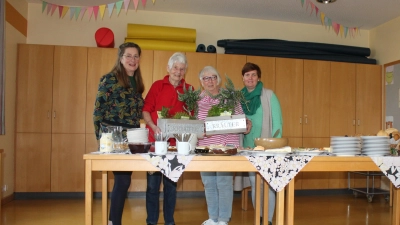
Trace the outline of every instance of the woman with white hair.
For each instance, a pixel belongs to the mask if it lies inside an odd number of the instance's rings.
[[[183,94],[183,86],[188,90],[191,85],[185,83],[184,77],[187,69],[187,61],[185,56],[183,53],[177,52],[172,55],[168,61],[167,70],[168,74],[163,79],[155,81],[152,85],[145,99],[145,103],[143,107],[143,118],[149,131],[148,142],[155,142],[154,134],[162,132],[161,130],[157,125],[158,111],[161,111],[163,106],[169,108],[169,114],[174,115],[175,113],[184,111],[183,107],[185,103],[178,100],[178,92]],[[165,225],[174,225],[174,212],[176,201],[176,189],[177,183],[164,176],[159,172],[152,173],[148,172],[147,177],[146,202],[147,217],[146,221],[147,225],[154,225],[158,223],[159,213],[159,198],[161,179],[163,182],[163,187],[164,199],[163,208]],[[175,139],[170,139],[170,145],[175,147]]]

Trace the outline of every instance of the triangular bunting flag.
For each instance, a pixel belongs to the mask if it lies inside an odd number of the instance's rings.
[[[310,4],[310,0],[306,0],[306,11],[308,11],[308,8]]]
[[[43,1],[42,2],[42,14],[46,8],[47,4],[47,2]]]
[[[101,5],[99,6],[99,10],[100,14],[102,20],[103,18],[104,14],[106,6],[107,5]]]
[[[304,6],[304,0],[301,0],[301,4],[303,8]]]
[[[155,0],[152,0],[153,4],[155,3]]]
[[[336,34],[338,35],[340,27],[340,25],[335,22],[332,22],[332,26]]]
[[[75,10],[76,8],[75,7],[71,7],[70,10],[70,19],[72,19],[75,15]]]
[[[342,38],[344,33],[344,28],[341,24],[340,26],[339,30],[340,28],[340,34]]]
[[[97,19],[97,18],[99,10],[99,6],[93,6],[93,11],[95,18],[96,21]]]
[[[317,16],[319,11],[319,8],[315,6],[316,15],[315,13],[316,17]]]
[[[120,9],[121,11],[123,1],[118,1],[120,2],[116,2],[116,8],[117,12],[116,12],[118,16],[120,12]]]
[[[68,6],[64,6],[62,12],[61,18],[64,18],[65,14],[68,12],[69,8]]]
[[[89,22],[90,21],[93,11],[93,7],[88,7],[87,9],[89,18]]]
[[[47,15],[48,15],[52,8],[52,4],[49,3],[47,6]]]
[[[124,0],[124,6],[125,12],[126,14],[129,6],[130,0]]]
[[[52,3],[51,10],[51,17],[53,15],[55,10],[56,10],[57,6],[58,5],[53,5]]]
[[[321,23],[324,27],[325,25],[325,15],[322,11],[320,14]]]
[[[63,10],[63,6],[58,6],[59,16],[59,18],[61,18]]]
[[[146,3],[146,1],[148,0],[142,0],[143,9],[144,7],[145,9]]]
[[[315,8],[315,5],[314,4],[310,2],[311,7],[311,11],[310,16],[312,14]]]
[[[74,17],[75,15],[75,20],[77,20],[79,16],[81,11],[81,7],[76,7],[75,9],[75,13]]]
[[[133,0],[134,4],[134,9],[137,10],[139,0]]]
[[[111,3],[107,5],[109,16],[110,17],[111,17],[114,7],[115,3]]]
[[[82,8],[81,9],[79,15],[79,16],[81,19],[82,20],[86,11],[86,8],[84,7]]]
[[[346,39],[348,32],[348,27],[345,27],[344,30],[344,35]]]

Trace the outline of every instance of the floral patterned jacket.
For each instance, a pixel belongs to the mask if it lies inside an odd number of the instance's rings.
[[[93,116],[96,138],[100,139],[100,124],[103,122],[117,124],[122,126],[125,125],[128,127],[139,127],[142,116],[142,111],[144,103],[142,95],[136,92],[131,88],[126,89],[119,84],[116,77],[112,72],[103,76],[100,81],[96,98]]]

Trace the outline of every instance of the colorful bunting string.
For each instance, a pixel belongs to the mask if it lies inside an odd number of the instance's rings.
[[[126,14],[130,3],[132,1],[134,6],[134,9],[137,10],[139,4],[139,0],[120,0],[119,1],[103,5],[89,6],[85,7],[81,6],[69,6],[59,5],[53,4],[42,0],[42,13],[46,10],[47,16],[50,12],[51,17],[58,8],[59,18],[64,18],[68,11],[70,11],[70,19],[75,18],[76,21],[79,18],[83,19],[86,11],[90,20],[93,14],[96,21],[100,13],[101,20],[103,19],[106,9],[110,18],[115,7],[117,16],[119,15],[123,6]],[[355,37],[355,34],[360,33],[360,29],[357,27],[348,27],[331,20],[331,18],[327,17],[325,13],[321,12],[317,6],[309,0],[300,0],[303,8],[306,4],[306,11],[310,11],[311,16],[315,11],[315,16],[318,17],[318,13],[322,25],[329,29],[332,28],[336,34],[346,38],[348,36]],[[141,0],[141,3],[145,8],[147,0]],[[155,4],[155,0],[152,0],[152,3]]]
[[[322,25],[329,29],[332,27],[337,36],[339,33],[342,38],[344,36],[345,38],[349,35],[354,38],[357,33],[361,34],[360,33],[360,29],[357,27],[348,27],[331,20],[331,18],[327,17],[324,12],[320,12],[319,15],[321,22]],[[308,11],[310,7],[310,13],[311,16],[315,10],[315,16],[318,17],[319,8],[313,3],[309,0],[300,0],[301,2],[302,7],[304,8],[304,2],[306,5],[306,11]]]

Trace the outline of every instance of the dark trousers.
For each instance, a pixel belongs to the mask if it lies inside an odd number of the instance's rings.
[[[159,199],[161,179],[163,183],[164,187],[163,189],[164,195],[163,208],[165,225],[171,225],[175,224],[174,219],[174,211],[176,203],[176,190],[177,184],[161,174],[161,172],[156,172],[151,175],[147,172],[147,180],[146,201],[146,205],[147,217],[146,222],[152,224],[157,224],[159,217]]]
[[[131,178],[132,172],[118,171],[113,171],[114,177],[114,186],[111,195],[111,200],[109,218],[113,225],[121,225],[122,215],[125,201],[127,194],[127,192],[131,183]]]

